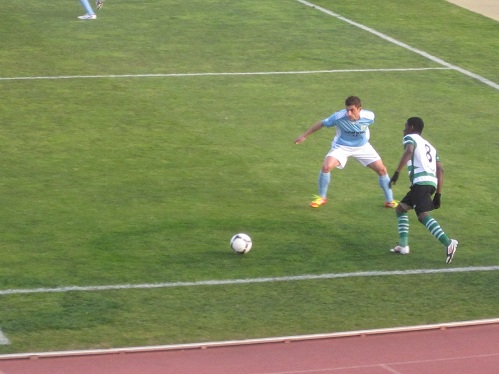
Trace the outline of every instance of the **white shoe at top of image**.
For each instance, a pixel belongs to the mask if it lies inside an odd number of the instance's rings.
[[[85,20],[92,20],[97,18],[98,17],[94,14],[90,15],[92,14],[86,14],[82,16],[78,16],[78,19]]]

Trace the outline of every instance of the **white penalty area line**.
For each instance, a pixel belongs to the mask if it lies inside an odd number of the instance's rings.
[[[379,37],[400,47],[404,48],[422,56],[438,64],[457,71],[461,73],[477,80],[489,86],[499,90],[499,84],[492,81],[479,75],[449,63],[437,57],[399,41],[389,36],[364,25],[351,20],[324,8],[304,0],[295,0],[305,5],[311,7],[338,19],[370,33]]]
[[[350,73],[365,72],[405,72],[414,71],[437,70],[452,70],[448,67],[435,67],[431,68],[394,68],[362,69],[348,69],[326,70],[296,71],[281,71],[259,72],[217,72],[195,73],[169,73],[147,74],[95,75],[78,75],[56,76],[38,76],[16,77],[0,77],[0,81],[38,80],[53,80],[76,79],[94,79],[131,78],[166,77],[182,77],[227,76],[247,76],[270,75],[291,75],[314,74]]]
[[[218,280],[213,280],[186,282],[171,282],[161,283],[139,284],[106,285],[98,286],[72,286],[49,288],[21,289],[14,289],[0,290],[0,296],[39,293],[58,293],[88,291],[99,291],[118,290],[141,289],[173,288],[182,287],[212,286],[225,285],[236,285],[260,283],[285,282],[347,278],[364,277],[387,276],[416,275],[450,273],[477,272],[498,271],[499,266],[489,266],[485,267],[464,267],[458,268],[424,269],[385,271],[354,272],[346,273],[332,273],[326,274],[289,276],[240,279]]]
[[[0,345],[9,345],[10,343],[7,337],[3,334],[2,330],[0,330]]]

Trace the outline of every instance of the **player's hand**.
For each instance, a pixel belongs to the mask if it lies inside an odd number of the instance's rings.
[[[392,186],[392,184],[395,185],[399,177],[399,172],[394,172],[394,173],[390,180],[389,185],[390,189]]]
[[[439,193],[435,193],[433,200],[434,209],[439,209],[441,205],[441,194]]]
[[[303,142],[303,140],[304,142],[306,138],[305,136],[301,136],[297,138],[294,142],[294,144],[299,144]]]

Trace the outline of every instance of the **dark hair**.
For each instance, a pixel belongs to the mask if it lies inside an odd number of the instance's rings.
[[[419,117],[411,117],[407,120],[407,124],[413,128],[416,133],[420,134],[423,132],[424,124],[423,120]]]
[[[360,98],[359,98],[355,96],[349,96],[345,101],[345,106],[349,106],[353,105],[357,107],[357,108],[362,106],[361,102]]]

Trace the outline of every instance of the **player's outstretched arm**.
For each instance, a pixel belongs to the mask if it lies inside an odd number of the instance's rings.
[[[313,125],[304,133],[297,138],[294,142],[295,144],[299,144],[306,140],[307,137],[313,133],[319,130],[324,126],[322,120],[317,122]]]

